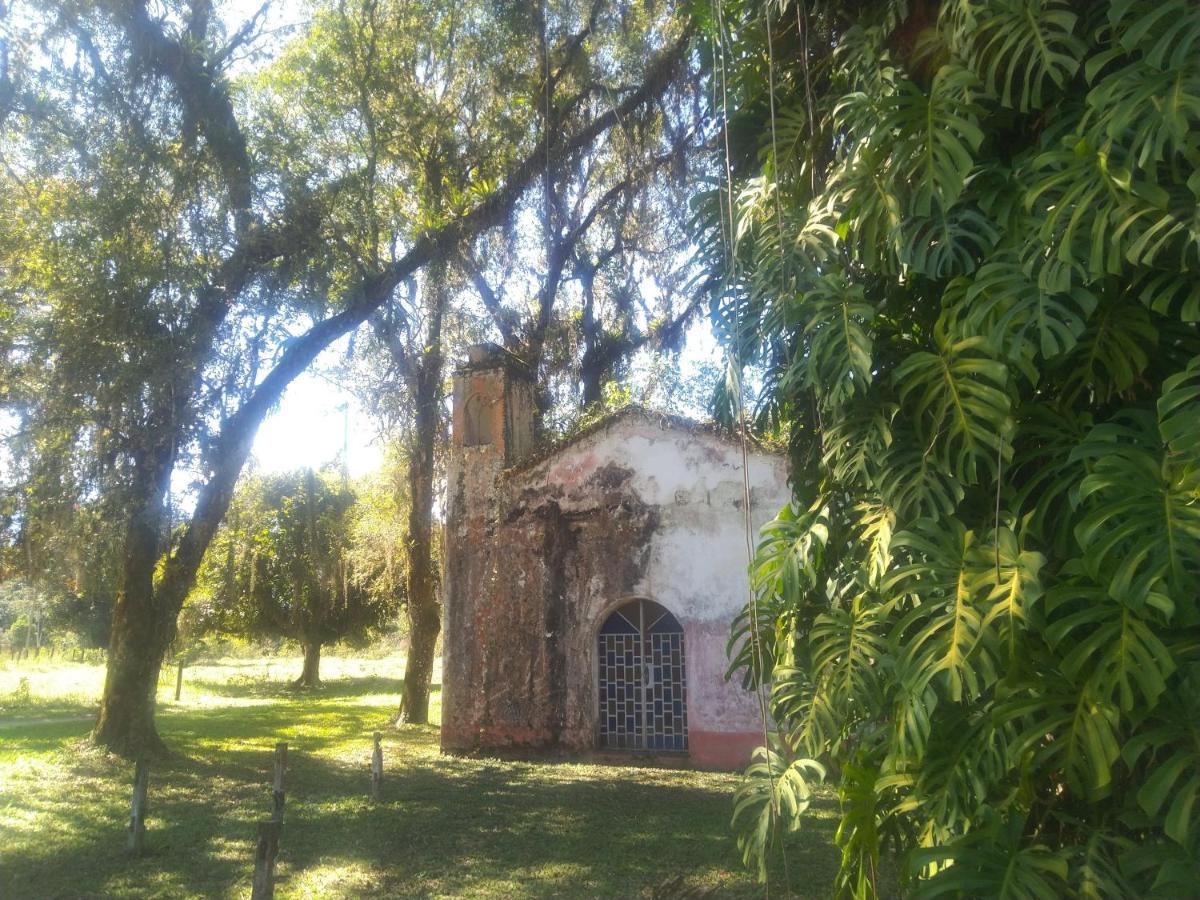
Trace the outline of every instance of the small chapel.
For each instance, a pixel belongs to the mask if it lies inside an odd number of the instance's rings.
[[[592,754],[625,762],[634,755],[673,765],[718,769],[738,769],[762,741],[762,724],[755,696],[725,677],[730,624],[747,603],[746,495],[754,535],[790,498],[786,457],[751,445],[745,457],[738,437],[724,429],[638,408],[623,409],[550,448],[534,447],[532,382],[518,362],[496,346],[471,347],[467,363],[455,373],[445,542],[442,747],[447,752],[510,755]]]

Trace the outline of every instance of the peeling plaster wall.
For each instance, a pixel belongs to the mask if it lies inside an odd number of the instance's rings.
[[[596,630],[609,610],[632,596],[648,597],[669,608],[684,625],[690,753],[695,764],[727,768],[741,764],[762,731],[755,698],[724,679],[729,625],[748,599],[741,447],[709,431],[688,429],[633,411],[531,466],[497,473],[494,465],[452,467],[452,485],[465,493],[449,518],[447,581],[447,649],[442,745],[449,750],[589,750],[596,745]],[[784,458],[752,451],[750,466],[753,529],[768,521],[789,498]]]

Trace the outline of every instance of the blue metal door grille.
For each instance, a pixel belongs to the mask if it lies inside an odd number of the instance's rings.
[[[653,601],[635,600],[612,613],[601,628],[598,638],[599,673],[599,746],[612,749],[687,751],[688,746],[684,638],[679,620]]]

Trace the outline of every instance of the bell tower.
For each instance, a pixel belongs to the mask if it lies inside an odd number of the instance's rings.
[[[531,381],[522,364],[501,348],[493,344],[482,344],[469,347],[467,362],[454,374],[451,454],[464,467],[473,467],[476,463],[499,462],[502,468],[514,463],[531,450],[533,442],[533,393]]]
[[[443,589],[445,630],[443,653],[443,749],[466,748],[474,741],[468,724],[479,720],[472,708],[478,699],[471,694],[479,688],[479,673],[472,670],[472,654],[458,644],[475,644],[485,609],[481,599],[488,596],[487,586],[499,561],[495,559],[492,545],[499,504],[498,482],[501,472],[533,450],[533,384],[524,366],[502,348],[491,344],[471,346],[466,363],[454,372],[451,441],[447,472],[446,525]]]

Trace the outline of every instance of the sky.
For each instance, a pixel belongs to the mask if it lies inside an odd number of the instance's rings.
[[[259,471],[271,472],[320,467],[337,462],[345,448],[349,474],[355,479],[378,468],[381,462],[384,448],[371,419],[353,394],[316,372],[309,371],[298,377],[289,388],[277,410],[261,426],[253,446],[255,465]]]
[[[319,358],[314,367],[297,378],[288,389],[276,411],[267,418],[259,430],[253,446],[254,466],[259,472],[279,472],[311,467],[315,469],[339,460],[345,446],[350,477],[356,478],[373,471],[381,464],[385,447],[372,418],[352,392],[322,372],[322,361],[330,365],[345,354],[340,342]],[[684,378],[694,377],[703,363],[721,361],[722,352],[713,337],[707,319],[700,318],[689,330],[687,344],[678,363]],[[702,409],[689,408],[670,410],[694,418],[705,417]],[[447,369],[455,367],[460,360],[449,359]]]

